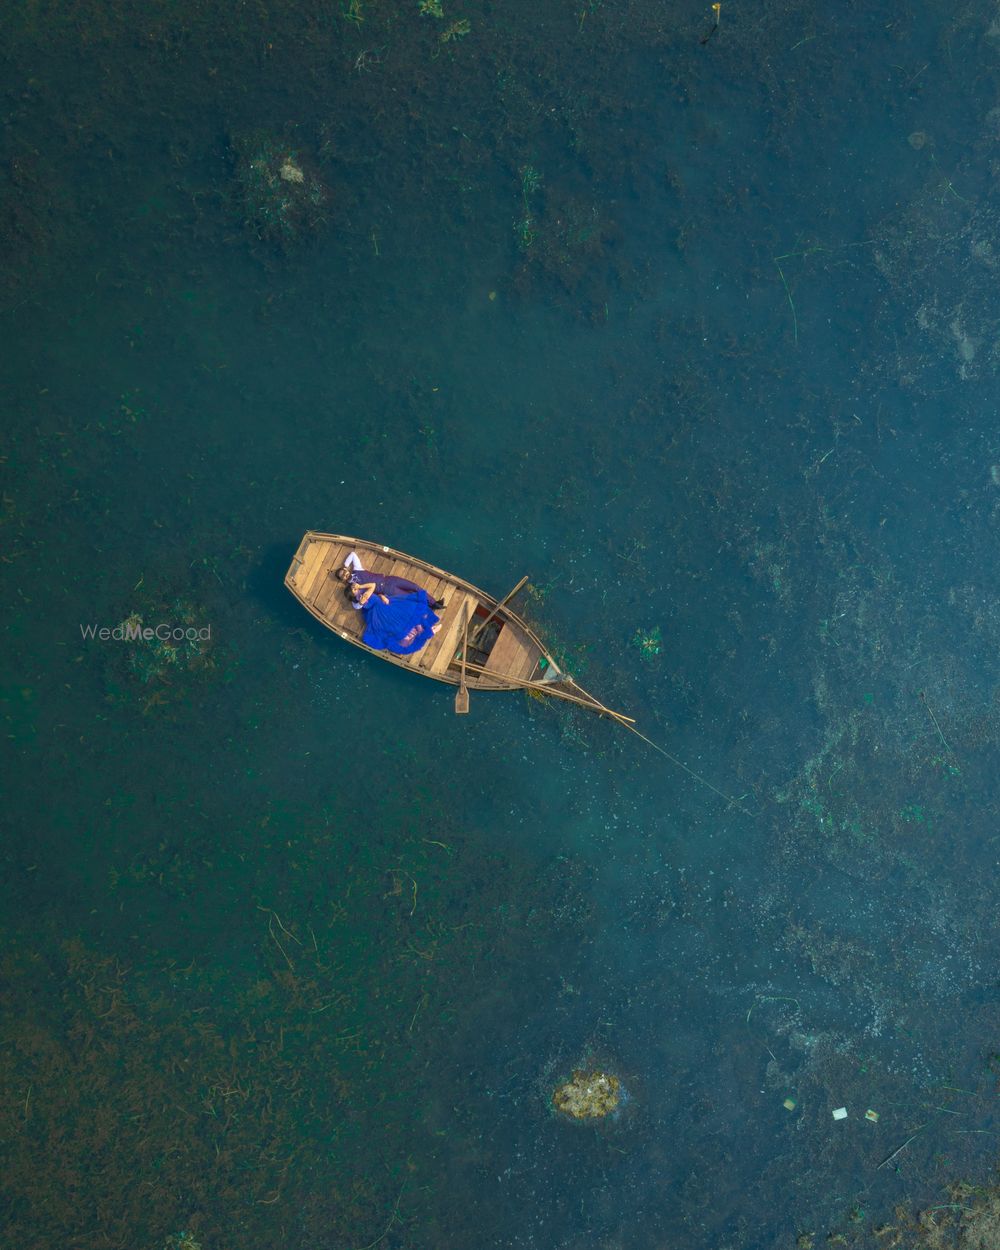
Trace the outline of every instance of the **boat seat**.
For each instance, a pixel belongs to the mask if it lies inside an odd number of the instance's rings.
[[[443,673],[448,669],[454,658],[457,650],[461,650],[462,630],[465,619],[465,613],[463,609],[467,606],[470,624],[478,607],[477,596],[459,591],[451,599],[441,618],[441,628],[437,636],[424,648],[425,658],[421,663],[421,667],[436,675]]]

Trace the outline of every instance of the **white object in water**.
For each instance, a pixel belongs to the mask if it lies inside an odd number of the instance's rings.
[[[835,1120],[842,1120],[848,1118],[848,1111],[846,1107],[841,1107],[833,1110],[832,1115]]]

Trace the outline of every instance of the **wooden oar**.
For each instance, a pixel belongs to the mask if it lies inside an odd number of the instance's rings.
[[[460,686],[455,699],[455,714],[468,714],[470,709],[468,689],[466,683],[466,670],[469,627],[469,614],[467,603],[464,609],[464,620],[463,643],[461,657],[461,669]]]
[[[487,626],[495,617],[500,610],[521,590],[528,580],[528,576],[526,574],[509,593],[502,599],[485,619],[482,623],[477,625],[472,640],[474,645]]]

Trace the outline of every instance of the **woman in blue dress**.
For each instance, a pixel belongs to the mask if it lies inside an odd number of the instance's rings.
[[[390,598],[384,594],[370,593],[362,606],[365,627],[361,642],[376,650],[386,650],[399,655],[408,655],[420,650],[440,629],[439,617],[434,612],[426,591],[422,589],[397,598]]]

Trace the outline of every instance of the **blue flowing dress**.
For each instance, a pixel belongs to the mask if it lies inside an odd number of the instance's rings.
[[[385,603],[374,593],[362,610],[365,618],[365,629],[361,640],[368,646],[377,650],[386,650],[401,655],[411,654],[421,649],[432,637],[432,627],[440,620],[431,608],[427,592],[421,589],[414,593],[391,599]]]

